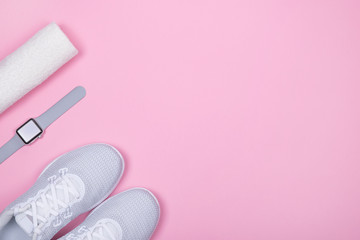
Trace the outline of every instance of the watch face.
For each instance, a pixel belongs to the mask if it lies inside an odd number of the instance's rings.
[[[30,143],[35,139],[41,135],[43,131],[33,118],[28,120],[28,121],[16,130],[16,131],[19,136],[23,141],[25,144],[29,144]]]

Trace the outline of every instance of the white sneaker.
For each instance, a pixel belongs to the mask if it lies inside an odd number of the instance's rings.
[[[160,209],[158,201],[150,191],[142,188],[134,188],[118,194],[110,198],[93,210],[83,223],[66,235],[58,240],[149,240],[157,225],[160,215]]]
[[[91,144],[74,150],[59,157],[46,167],[32,187],[25,193],[8,206],[0,215],[0,240],[18,240],[22,239],[43,240],[49,240],[62,228],[72,220],[81,214],[90,210],[103,201],[116,187],[122,175],[124,168],[124,162],[122,156],[114,147],[104,144]]]

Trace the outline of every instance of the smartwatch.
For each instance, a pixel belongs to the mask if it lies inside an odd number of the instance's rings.
[[[27,121],[23,124],[16,130],[16,134],[6,143],[0,148],[0,164],[3,162],[13,154],[19,149],[25,145],[28,145],[32,143],[36,140],[41,137],[46,128],[78,102],[85,97],[86,93],[85,88],[81,86],[78,86],[61,99],[45,112],[36,118],[32,118]]]

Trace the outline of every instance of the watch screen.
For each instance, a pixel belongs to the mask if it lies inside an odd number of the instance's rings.
[[[27,144],[29,143],[37,137],[42,133],[42,131],[41,129],[33,119],[31,119],[28,121],[17,130],[18,135],[20,136],[23,141]]]

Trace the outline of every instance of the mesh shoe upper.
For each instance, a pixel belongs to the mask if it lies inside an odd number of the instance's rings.
[[[69,179],[77,179],[72,181],[73,187],[78,188],[77,190],[80,195],[73,201],[71,205],[65,209],[61,209],[62,212],[57,216],[49,215],[46,224],[42,227],[41,232],[36,239],[46,240],[50,239],[64,226],[79,215],[90,210],[102,201],[113,191],[120,179],[124,168],[124,163],[122,157],[118,151],[110,145],[102,144],[92,144],[77,149],[67,153],[59,157],[46,167],[32,187],[25,193],[9,205],[0,215],[0,230],[2,221],[10,214],[16,215],[19,210],[31,204],[37,199],[41,203],[41,196],[44,191],[49,188],[49,183],[56,181],[63,176],[70,176]],[[51,201],[51,197],[47,201]]]
[[[83,223],[66,235],[59,239],[64,240],[86,240],[99,239],[95,237],[91,238],[86,236],[90,236],[92,231],[96,229],[93,227],[97,225],[102,221],[113,220],[120,226],[120,230],[114,230],[113,233],[118,235],[117,236],[116,240],[145,240],[150,238],[156,227],[160,216],[160,208],[158,202],[152,193],[146,189],[138,188],[134,188],[116,195],[110,198],[93,210]],[[110,236],[102,239],[112,239]]]

